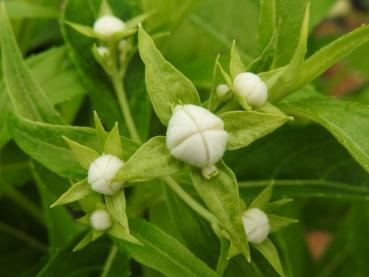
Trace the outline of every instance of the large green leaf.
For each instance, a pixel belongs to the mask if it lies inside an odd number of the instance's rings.
[[[62,124],[64,121],[59,114],[53,107],[38,83],[23,60],[9,22],[4,5],[2,5],[0,15],[0,32],[2,61],[2,66],[6,88],[8,94],[14,109],[17,114],[33,120],[53,123]]]
[[[62,137],[65,136],[73,140],[96,150],[99,150],[99,142],[95,129],[84,127],[79,127],[56,125],[42,123],[36,122],[10,115],[8,122],[10,132],[13,138],[23,151],[52,171],[63,177],[74,178],[84,178],[87,173],[81,166]],[[122,138],[123,152],[124,159],[128,159],[131,154],[136,150],[137,146],[129,140]]]
[[[59,13],[58,14],[58,10],[53,7],[49,7],[41,5],[35,3],[31,3],[19,1],[6,1],[5,4],[7,11],[8,9],[9,17],[13,19],[22,18],[57,18]]]
[[[141,58],[145,64],[145,74],[146,86],[153,106],[156,113],[163,124],[167,125],[172,113],[172,109],[179,104],[192,104],[199,105],[200,101],[199,96],[195,87],[190,80],[189,80],[171,64],[166,60],[156,47],[152,39],[141,26],[139,29],[139,50]]]
[[[185,247],[175,239],[154,225],[143,220],[139,219],[135,219],[129,221],[131,233],[145,245],[139,245],[115,240],[116,245],[122,250],[128,252],[130,256],[139,262],[147,266],[155,269],[168,276],[218,276],[215,272],[199,259],[195,256]]]
[[[350,153],[363,168],[369,173],[369,146],[368,141],[369,129],[369,125],[367,124],[369,116],[369,107],[355,103],[345,102],[341,102],[329,97],[318,94],[319,93],[310,92],[302,99],[292,100],[285,103],[281,104],[281,108],[287,113],[307,119],[311,120],[321,125],[329,130],[335,137]]]
[[[193,184],[198,193],[208,208],[218,220],[220,225],[219,227],[227,232],[230,240],[238,250],[244,255],[247,260],[250,260],[249,248],[242,222],[242,217],[241,202],[239,198],[238,186],[236,178],[233,172],[222,162],[217,164],[219,172],[216,176],[209,179],[204,178],[199,169],[192,168],[191,173]]]

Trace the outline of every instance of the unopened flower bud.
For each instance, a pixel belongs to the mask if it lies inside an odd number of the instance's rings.
[[[105,57],[109,55],[109,51],[107,47],[101,46],[100,46],[96,48],[97,53],[102,57]]]
[[[117,33],[123,32],[126,28],[126,26],[124,22],[118,18],[112,15],[106,15],[101,17],[96,20],[93,26],[94,31],[101,36],[108,39],[115,35]]]
[[[261,209],[257,208],[252,208],[244,212],[242,217],[244,228],[246,232],[247,238],[250,243],[259,244],[261,243],[268,237],[270,229],[269,220],[266,214]]]
[[[120,159],[112,155],[105,154],[99,157],[92,162],[89,168],[88,173],[88,182],[91,186],[92,190],[102,194],[109,195],[113,194],[120,189],[121,189],[124,183],[122,182],[111,183],[113,178],[121,167],[122,167],[123,163]]]
[[[216,89],[216,93],[219,98],[223,97],[224,96],[228,93],[230,89],[229,88],[226,84],[219,84]]]
[[[239,96],[244,97],[247,103],[252,106],[258,107],[264,105],[267,100],[268,94],[268,90],[266,85],[264,81],[257,75],[253,73],[248,72],[244,72],[237,75],[233,82],[233,89]]]
[[[109,229],[112,225],[112,223],[110,215],[108,212],[102,209],[98,210],[96,210],[91,214],[90,219],[91,226],[97,231],[105,231]]]
[[[170,120],[169,121],[167,132],[166,141],[167,146],[174,157],[196,167],[203,168],[211,167],[221,159],[225,151],[228,138],[228,134],[224,129],[224,123],[221,118],[220,118],[203,107],[188,104],[186,105],[180,105],[176,107]]]

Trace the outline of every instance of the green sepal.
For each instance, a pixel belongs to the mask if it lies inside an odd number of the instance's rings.
[[[265,241],[259,244],[252,244],[253,247],[259,251],[276,271],[280,276],[285,276],[279,256],[278,252],[276,248],[270,239],[267,238]]]
[[[98,17],[101,17],[107,15],[113,15],[113,12],[108,2],[108,0],[102,0],[100,5]]]
[[[234,79],[239,73],[246,72],[246,70],[245,66],[242,61],[241,57],[237,49],[236,42],[237,41],[233,40],[231,51],[230,63],[229,67],[232,79]]]
[[[123,192],[118,192],[112,195],[105,195],[105,201],[107,209],[109,213],[115,221],[119,224],[129,233],[128,219],[126,213],[126,200],[124,192],[122,191]]]
[[[83,180],[74,184],[63,194],[50,206],[51,208],[70,203],[77,201],[93,193],[93,191],[89,185],[86,178]]]
[[[250,208],[258,208],[264,210],[271,198],[273,189],[273,185],[274,181],[272,181],[270,185],[269,185],[259,193],[255,199],[254,199],[250,205]]]
[[[141,58],[145,65],[145,75],[146,87],[152,103],[153,107],[161,122],[166,126],[172,114],[172,109],[180,103],[183,104],[188,104],[201,105],[200,98],[196,88],[191,81],[180,72],[171,64],[167,61],[156,47],[151,37],[146,32],[140,24],[139,26],[138,37],[139,47],[139,51]]]
[[[91,241],[95,241],[96,240],[105,234],[105,232],[103,231],[92,230],[91,233],[92,231],[92,236]]]
[[[225,71],[223,67],[219,61],[216,61],[216,64],[218,69],[223,77],[223,78],[225,81],[228,87],[231,89],[233,88],[233,82],[231,76]]]
[[[270,227],[270,232],[273,233],[278,231],[292,224],[298,223],[298,220],[286,217],[276,215],[272,214],[268,214],[269,221]]]
[[[90,225],[90,214],[88,214],[90,213],[86,214],[76,220],[79,223],[86,225]]]
[[[115,156],[119,158],[122,158],[123,154],[123,151],[120,136],[119,132],[118,123],[116,122],[113,128],[106,138],[104,146],[104,151],[103,149],[104,154],[110,154]]]
[[[91,163],[100,156],[100,154],[91,148],[88,147],[84,145],[78,143],[64,136],[63,137],[63,138],[73,153],[75,157],[79,162],[83,168],[88,169],[89,169]]]
[[[170,153],[166,145],[166,138],[163,136],[159,136],[152,138],[141,146],[128,160],[121,168],[112,181],[139,182],[157,178],[159,177],[172,175],[180,171],[184,166],[182,162],[174,158]]]
[[[152,16],[155,12],[156,11],[152,11],[150,12],[146,12],[148,13],[141,14],[130,19],[126,22],[126,26],[128,29],[132,29],[136,28],[137,29],[139,24],[145,21]]]
[[[288,204],[294,201],[292,198],[284,198],[286,199],[282,199],[274,201],[271,202],[266,205],[265,210],[267,212],[273,211],[279,208],[284,205]]]
[[[73,252],[79,251],[80,250],[87,246],[88,244],[92,242],[93,235],[93,231],[91,230],[78,244],[74,247]]]
[[[92,27],[75,23],[67,21],[65,21],[66,24],[79,33],[87,37],[93,38],[97,38],[98,37],[96,33],[94,31]]]
[[[108,230],[107,231],[108,234],[116,238],[126,241],[136,244],[141,245],[143,245],[143,243],[141,242],[135,237],[129,233],[119,224],[113,224],[113,226]]]
[[[104,127],[96,111],[94,111],[94,117],[95,127],[97,135],[98,138],[101,146],[101,150],[104,147],[107,136],[107,132],[106,132]]]
[[[228,132],[229,136],[228,140],[227,149],[233,150],[241,148],[247,146],[253,142],[271,133],[283,125],[292,118],[285,115],[278,114],[264,113],[253,111],[231,111],[221,114],[220,116],[224,122],[224,129]]]

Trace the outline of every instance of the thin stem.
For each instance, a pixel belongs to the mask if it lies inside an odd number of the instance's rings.
[[[1,222],[0,223],[0,231],[4,232],[18,239],[23,241],[29,245],[43,252],[47,252],[48,251],[48,247],[42,242],[30,236],[26,233],[11,226],[5,223]]]
[[[140,144],[141,140],[135,125],[129,106],[124,87],[124,85],[121,79],[119,74],[114,74],[111,78],[121,110],[124,116],[125,121],[127,125],[128,130],[131,137],[135,142]]]
[[[222,238],[220,238],[220,245],[221,247],[219,256],[216,268],[216,272],[221,276],[223,276],[224,272],[227,267],[229,261],[228,257],[228,253],[230,248],[230,246],[229,242]]]
[[[27,212],[42,225],[45,225],[45,223],[43,215],[41,211],[38,206],[31,201],[22,194],[10,186],[11,185],[6,185],[6,187],[3,192],[6,196],[13,200],[15,203],[21,207]]]
[[[217,219],[206,209],[190,196],[172,177],[168,176],[166,177],[161,177],[160,179],[168,185],[185,203],[201,216],[211,224],[215,224],[217,223]]]
[[[102,272],[100,276],[101,277],[107,277],[111,268],[115,258],[117,254],[118,248],[114,245],[113,244],[110,250],[109,254],[104,265],[103,271]]]

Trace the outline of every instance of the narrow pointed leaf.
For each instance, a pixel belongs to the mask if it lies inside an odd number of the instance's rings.
[[[261,138],[269,134],[290,120],[292,119],[285,115],[267,113],[263,113],[252,111],[233,111],[224,113],[219,116],[223,119],[225,126],[225,130],[228,132],[229,136],[227,148],[232,150],[247,146],[256,140]]]
[[[250,208],[259,208],[263,210],[267,205],[271,198],[273,189],[273,182],[262,191],[259,194],[252,202],[250,205]]]
[[[71,203],[75,201],[77,201],[89,195],[90,194],[94,193],[87,181],[87,179],[85,179],[81,181],[74,184],[63,194],[58,198],[56,202],[51,205],[51,207],[55,207],[66,204]]]
[[[81,165],[83,167],[87,169],[89,168],[91,163],[100,156],[98,152],[87,146],[78,143],[66,137],[64,137],[64,139],[70,148],[74,155]]]
[[[218,68],[222,75],[225,81],[229,88],[232,88],[233,86],[233,82],[231,76],[225,71],[223,67],[219,61],[216,61],[217,68]]]
[[[286,199],[282,199],[274,201],[271,202],[266,205],[265,210],[267,212],[274,211],[281,207],[294,201],[292,198],[284,198]]]
[[[155,13],[156,12],[147,12],[149,13],[145,13],[132,18],[127,21],[126,24],[127,28],[137,28],[139,23],[141,23],[145,21]]]
[[[102,147],[105,145],[106,137],[107,139],[107,134],[96,111],[94,111],[94,118],[95,126],[97,134],[97,136],[99,140]]]
[[[276,215],[272,214],[268,214],[269,221],[270,227],[271,228],[270,231],[272,233],[277,232],[282,229],[290,225],[298,222],[298,220],[286,217]]]
[[[276,271],[280,276],[284,276],[284,272],[281,263],[278,252],[276,248],[270,239],[266,239],[263,243],[259,244],[253,244],[253,248],[254,246],[266,259]]]
[[[244,65],[237,49],[236,42],[234,39],[231,50],[230,67],[230,72],[233,79],[240,73],[247,71]]]
[[[264,49],[272,38],[274,31],[275,33],[276,23],[276,0],[261,0],[260,2],[259,23],[258,28],[259,32],[258,44],[259,42],[259,49]]]
[[[191,173],[193,184],[198,193],[208,208],[218,220],[222,226],[219,226],[228,233],[230,240],[245,257],[250,261],[250,255],[246,236],[242,222],[241,217],[240,201],[239,197],[237,181],[233,172],[222,162],[217,164],[219,172],[216,176],[209,179],[204,178],[201,173],[201,170],[192,168]]]
[[[116,123],[113,128],[112,130],[107,137],[105,141],[104,150],[103,152],[107,154],[109,154],[122,158],[123,152],[120,137],[118,125],[118,123]]]
[[[172,108],[179,104],[191,104],[200,105],[200,101],[199,96],[195,87],[189,79],[188,79],[166,60],[156,47],[152,39],[141,26],[139,29],[138,37],[139,41],[139,50],[141,58],[145,64],[146,67],[145,72],[146,86],[155,111],[161,121],[166,126],[172,114]]]
[[[83,35],[87,37],[93,38],[97,38],[97,34],[93,31],[92,27],[79,24],[74,23],[67,21],[66,20],[66,24],[72,28],[76,31]]]
[[[129,233],[128,221],[126,213],[126,199],[124,193],[125,192],[118,192],[113,195],[105,196],[105,200],[107,208],[109,212],[109,213],[113,218],[116,221]]]
[[[108,232],[108,234],[114,237],[124,241],[139,245],[142,245],[141,241],[139,240],[127,231],[127,229],[123,228],[122,225],[118,224],[114,224],[107,232]]]
[[[94,231],[90,231],[77,245],[73,248],[73,252],[79,251],[80,250],[87,246],[88,244],[92,242],[93,232]]]
[[[166,137],[158,136],[151,139],[141,146],[121,168],[118,172],[114,179],[120,181],[135,182],[153,179],[164,176],[172,175],[180,171],[183,167],[183,163],[180,161],[172,157],[166,145],[165,138]]]

